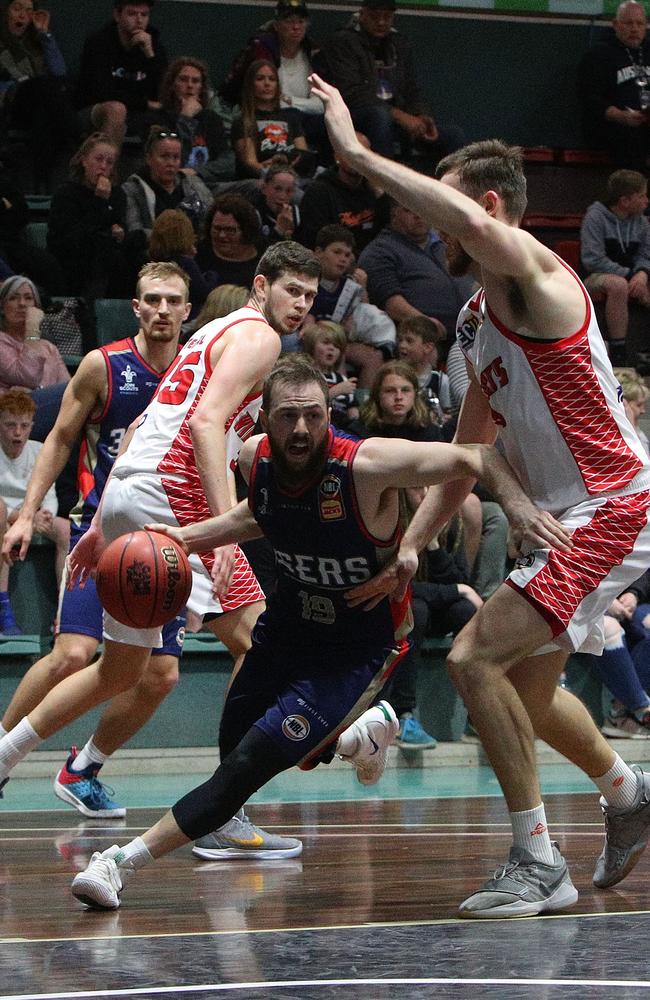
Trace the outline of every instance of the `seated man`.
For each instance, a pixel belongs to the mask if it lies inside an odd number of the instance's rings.
[[[650,106],[650,43],[646,40],[647,22],[643,5],[635,0],[627,0],[619,5],[613,23],[613,36],[589,49],[582,59],[579,70],[579,88],[583,109],[583,125],[586,139],[598,148],[604,147],[611,152],[616,166],[642,171],[650,148],[650,136],[648,110]]]
[[[370,301],[384,309],[396,324],[415,315],[426,315],[440,323],[441,336],[453,339],[456,318],[463,303],[472,292],[473,282],[469,277],[455,278],[449,273],[444,245],[422,217],[393,201],[391,205],[390,224],[360,253],[359,266],[368,274],[368,292]]]
[[[363,0],[360,10],[343,29],[335,33],[324,47],[325,58],[331,78],[342,94],[349,107],[355,127],[367,136],[373,150],[389,158],[394,158],[396,143],[407,156],[413,150],[432,164],[464,144],[463,132],[456,126],[440,127],[428,111],[416,78],[410,41],[393,27],[396,0]]]
[[[26,392],[18,388],[11,388],[0,396],[0,545],[4,536],[7,526],[13,523],[18,517],[29,479],[38,454],[42,446],[39,442],[28,440],[32,427],[36,404]],[[69,521],[57,515],[58,505],[54,485],[48,491],[35,517],[34,529],[53,541],[56,547],[56,560],[55,564],[57,585],[60,583],[69,543]],[[0,562],[0,635],[18,635],[22,634],[16,622],[8,593],[10,567],[6,562]]]
[[[82,50],[76,96],[82,125],[87,132],[97,130],[104,133],[119,147],[126,131],[139,134],[145,133],[149,124],[156,124],[156,114],[161,108],[158,96],[163,75],[168,61],[166,53],[158,38],[158,31],[149,24],[150,13],[154,0],[114,0],[113,21],[86,38]]]
[[[650,271],[650,223],[644,212],[648,205],[646,177],[641,173],[624,169],[613,172],[608,178],[605,202],[596,201],[586,211],[581,230],[581,257],[583,266],[588,273],[584,283],[591,293],[602,292],[606,296],[605,313],[610,358],[613,364],[625,364],[625,342],[628,326],[628,302],[633,301],[646,308],[650,307],[650,290],[648,278]]]

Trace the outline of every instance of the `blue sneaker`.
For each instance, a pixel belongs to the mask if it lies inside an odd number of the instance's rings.
[[[438,745],[436,739],[427,733],[423,728],[420,722],[412,713],[408,712],[401,715],[399,720],[400,726],[399,731],[394,741],[394,744],[404,749],[417,749],[434,748]]]
[[[114,790],[100,781],[97,776],[101,765],[92,764],[83,770],[76,772],[71,769],[71,765],[77,755],[77,747],[72,747],[71,752],[65,764],[56,777],[53,786],[55,795],[73,806],[85,816],[100,818],[120,818],[126,816],[126,810],[110,798]]]
[[[11,605],[2,605],[0,608],[0,637],[13,636],[21,636],[24,634],[18,625],[12,611]]]

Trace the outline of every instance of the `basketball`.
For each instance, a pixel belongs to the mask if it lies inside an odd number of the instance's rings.
[[[121,536],[108,545],[99,560],[96,573],[96,587],[102,605],[111,616],[123,624],[136,628],[149,628],[161,626],[172,619],[186,604],[192,585],[192,571],[186,554],[170,537],[160,533],[142,530]]]

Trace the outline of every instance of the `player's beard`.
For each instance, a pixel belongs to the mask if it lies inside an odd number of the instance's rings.
[[[456,277],[461,277],[468,274],[473,264],[473,260],[470,256],[464,249],[458,240],[448,238],[444,240],[446,248],[447,256],[447,264],[450,275]]]
[[[290,442],[283,447],[274,442],[273,437],[269,434],[272,455],[277,479],[284,485],[291,488],[297,488],[309,482],[324,465],[328,444],[328,437],[327,432],[320,443],[313,448],[305,462],[299,466],[292,465],[285,455],[285,449]]]

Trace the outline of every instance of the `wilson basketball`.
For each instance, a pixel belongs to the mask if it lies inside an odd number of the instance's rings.
[[[192,586],[192,571],[186,554],[170,537],[160,533],[140,530],[119,537],[108,546],[100,558],[96,572],[96,587],[102,605],[110,615],[125,625],[136,628],[158,627],[171,620],[186,604]]]

